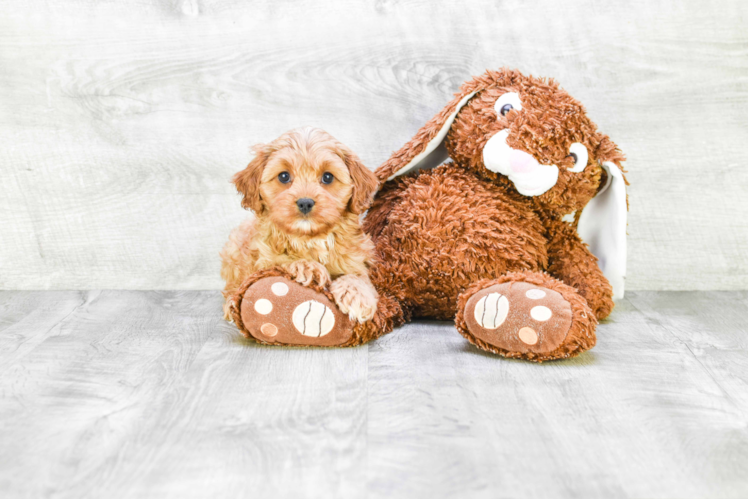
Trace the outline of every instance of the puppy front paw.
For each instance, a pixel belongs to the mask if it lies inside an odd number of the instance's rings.
[[[231,310],[232,308],[233,302],[229,299],[224,302],[223,309],[224,320],[231,322],[232,320]]]
[[[352,275],[344,275],[332,282],[330,290],[335,300],[336,304],[342,313],[347,314],[351,320],[356,320],[361,323],[372,319],[376,311],[378,300],[378,294],[371,284],[366,280],[360,277]]]
[[[298,283],[307,286],[314,282],[323,287],[327,286],[331,279],[328,271],[323,265],[315,261],[299,260],[284,266],[285,268]]]
[[[223,310],[223,314],[224,320],[229,322],[233,322],[232,311],[236,305],[235,299],[236,301],[235,293],[235,289],[225,289],[222,293],[224,299]]]

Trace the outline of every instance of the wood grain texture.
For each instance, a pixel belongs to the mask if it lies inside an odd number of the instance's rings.
[[[745,465],[748,461],[748,385],[746,381],[746,332],[741,311],[748,296],[745,292],[704,295],[672,292],[632,293],[598,329],[598,347],[571,361],[538,365],[517,361],[499,360],[472,347],[453,334],[451,328],[417,323],[370,346],[369,462],[374,474],[369,478],[373,496],[522,497],[741,497],[748,492]],[[714,347],[705,353],[704,344]]]
[[[691,0],[597,2],[593,1],[405,1],[151,0],[136,2],[69,0],[0,1],[0,289],[155,288],[220,289],[217,254],[231,229],[245,216],[228,178],[247,163],[249,145],[272,139],[289,128],[308,124],[323,127],[353,148],[372,169],[384,160],[445,104],[462,81],[489,68],[516,67],[534,75],[553,76],[586,105],[591,116],[629,157],[630,203],[628,289],[742,289],[748,287],[748,173],[743,156],[748,137],[748,30],[748,3],[738,0],[707,3]]]
[[[43,497],[175,496],[186,497],[288,496],[361,497],[365,481],[365,470],[358,466],[365,460],[366,350],[283,350],[263,348],[245,341],[220,315],[221,296],[216,292],[107,292],[1,293],[0,368],[0,423],[3,444],[0,448],[0,495]]]
[[[599,329],[598,347],[574,360],[539,365],[503,359],[475,349],[447,323],[413,323],[368,345],[347,349],[300,349],[259,346],[243,339],[236,329],[221,319],[219,292],[0,292],[0,497],[746,497],[748,488],[748,334],[744,319],[747,292],[632,292]]]

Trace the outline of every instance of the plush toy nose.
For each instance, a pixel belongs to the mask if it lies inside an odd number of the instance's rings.
[[[516,150],[513,149],[510,154],[509,163],[512,170],[516,173],[528,173],[533,171],[539,164],[537,160],[531,155],[522,151]]]
[[[309,198],[302,198],[298,199],[296,203],[298,208],[303,214],[307,214],[311,211],[315,204],[315,201]]]

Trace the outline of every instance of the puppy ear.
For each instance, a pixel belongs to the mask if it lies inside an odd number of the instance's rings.
[[[348,208],[353,214],[362,214],[368,209],[372,202],[378,187],[378,180],[374,173],[364,166],[358,157],[351,151],[343,147],[343,154],[341,155],[348,169],[352,180],[353,188]]]
[[[452,125],[461,108],[465,106],[471,98],[494,83],[500,74],[489,72],[485,75],[474,79],[464,84],[456,95],[441,111],[422,127],[408,143],[395,153],[374,172],[382,183],[415,170],[437,167],[449,157],[446,149],[443,144]]]
[[[260,188],[262,173],[272,152],[272,150],[269,145],[261,144],[253,147],[255,155],[246,168],[234,175],[232,180],[236,187],[238,192],[244,196],[241,203],[243,208],[252,210],[256,214],[260,214],[263,210],[263,206],[260,194]]]
[[[620,164],[625,158],[611,141],[605,137],[598,151],[598,159],[604,171],[598,192],[593,199],[589,201],[581,213],[577,226],[577,232],[584,242],[588,244],[590,250],[598,259],[599,267],[612,286],[614,301],[624,297],[627,251],[626,238],[627,216],[627,200],[626,187],[627,183]]]

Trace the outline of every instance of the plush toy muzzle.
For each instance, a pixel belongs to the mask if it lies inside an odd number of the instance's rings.
[[[493,172],[505,175],[512,182],[519,193],[526,196],[537,196],[544,193],[554,186],[558,180],[559,168],[555,165],[542,165],[531,155],[523,151],[511,148],[506,142],[509,135],[509,129],[505,129],[490,138],[483,150],[483,158],[486,168]]]

